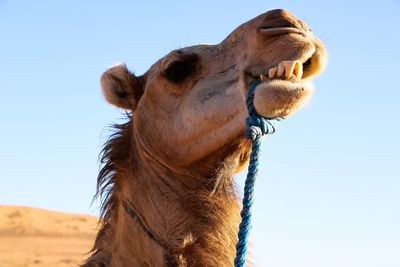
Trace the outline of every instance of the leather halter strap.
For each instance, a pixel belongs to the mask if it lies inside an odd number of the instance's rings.
[[[131,218],[139,224],[142,229],[150,239],[154,241],[155,243],[166,251],[166,253],[164,256],[164,261],[166,266],[169,267],[178,267],[178,263],[177,263],[175,258],[173,255],[173,251],[169,245],[155,233],[154,233],[146,223],[144,219],[137,211],[134,207],[129,201],[125,200],[124,202],[123,200],[123,206],[125,210]]]

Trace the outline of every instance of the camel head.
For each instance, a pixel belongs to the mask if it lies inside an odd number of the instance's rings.
[[[174,50],[159,60],[143,75],[137,76],[130,72],[125,65],[118,65],[109,69],[102,75],[101,83],[105,97],[112,104],[131,111],[133,115],[132,131],[137,147],[154,159],[172,168],[188,169],[202,162],[206,165],[214,168],[213,164],[226,156],[227,147],[231,150],[234,145],[240,146],[239,161],[246,162],[249,145],[249,141],[243,146],[246,139],[244,135],[247,112],[245,101],[249,84],[258,79],[262,80],[255,90],[254,106],[259,114],[266,117],[286,117],[299,109],[311,93],[310,78],[320,72],[326,63],[326,52],[320,40],[313,34],[308,26],[288,11],[279,9],[267,12],[241,25],[219,44],[213,45],[197,45]]]

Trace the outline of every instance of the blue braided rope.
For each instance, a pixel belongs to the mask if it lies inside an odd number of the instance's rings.
[[[244,189],[243,205],[241,213],[242,220],[239,226],[238,239],[236,247],[236,257],[234,263],[234,267],[241,267],[245,266],[246,260],[248,235],[251,229],[251,209],[253,202],[253,196],[255,181],[258,172],[259,154],[263,135],[275,133],[277,123],[283,119],[281,118],[268,119],[258,115],[253,105],[254,93],[255,89],[260,82],[261,81],[256,81],[251,83],[248,90],[248,94],[246,103],[249,114],[246,120],[247,127],[246,132],[246,136],[252,139],[252,150],[250,155],[250,159],[247,176]]]

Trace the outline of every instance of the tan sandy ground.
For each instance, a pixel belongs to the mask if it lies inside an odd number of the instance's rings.
[[[4,206],[0,205],[0,267],[59,267],[76,266],[85,259],[94,241],[97,223],[98,218],[90,216],[50,211],[34,208],[11,206]]]

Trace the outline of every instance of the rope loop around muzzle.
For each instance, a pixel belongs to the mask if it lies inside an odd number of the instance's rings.
[[[254,98],[254,94],[256,87],[260,84],[260,80],[252,82],[249,86],[248,93],[246,103],[249,115],[246,119],[246,126],[247,124],[246,132],[246,136],[254,141],[257,137],[261,137],[264,135],[273,134],[276,130],[278,123],[284,119],[279,117],[277,118],[268,118],[260,116],[255,109],[253,104]]]
[[[261,81],[255,81],[250,84],[246,103],[249,114],[246,120],[247,127],[245,135],[252,140],[252,149],[248,169],[247,177],[245,183],[243,201],[243,205],[241,213],[242,220],[239,226],[238,239],[236,247],[236,257],[234,263],[234,267],[241,267],[245,266],[246,260],[248,235],[251,229],[251,209],[253,202],[253,197],[255,181],[258,172],[259,156],[260,148],[263,136],[267,134],[273,134],[276,130],[277,124],[284,118],[266,118],[259,115],[256,111],[253,104],[255,90],[257,86]]]

